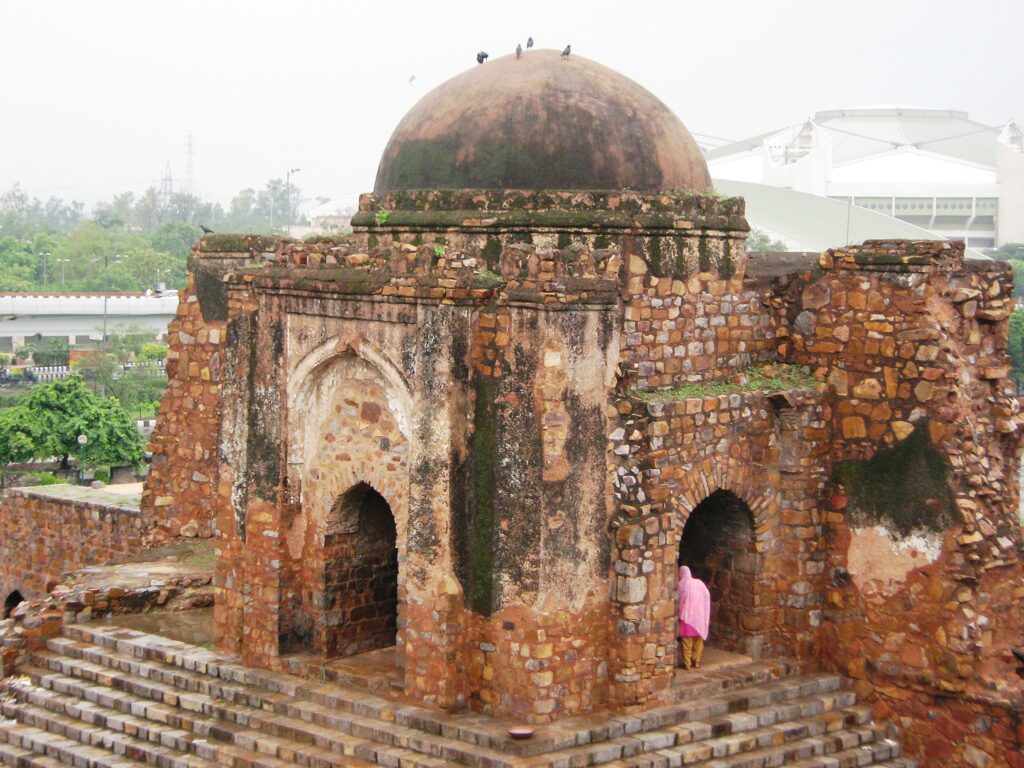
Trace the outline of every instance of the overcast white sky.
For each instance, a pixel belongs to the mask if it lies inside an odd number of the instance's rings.
[[[1023,0],[716,0],[656,2],[530,0],[317,2],[313,0],[154,0],[112,1],[0,0],[0,191],[17,182],[37,197],[56,195],[92,203],[124,190],[140,191],[157,182],[168,161],[176,178],[184,174],[186,134],[193,134],[199,193],[225,203],[236,190],[301,167],[294,179],[306,197],[352,195],[372,188],[380,152],[403,113],[431,88],[470,66],[480,48],[498,57],[532,34],[538,47],[573,45],[573,51],[623,72],[664,100],[692,131],[735,140],[804,119],[819,109],[882,103],[896,103],[962,109],[989,125],[1024,118],[1024,57],[1021,52]]]

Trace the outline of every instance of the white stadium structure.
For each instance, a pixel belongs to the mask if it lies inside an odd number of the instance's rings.
[[[818,112],[805,122],[705,151],[716,188],[728,193],[729,182],[737,182],[749,192],[758,184],[834,199],[849,206],[883,214],[945,238],[963,239],[972,248],[991,248],[1013,242],[1024,242],[1024,130],[1013,122],[997,128],[971,121],[966,112],[898,106],[882,106]],[[772,225],[775,218],[771,208],[786,206],[766,191],[761,205],[747,205],[751,222],[788,242],[798,239]],[[881,238],[901,235],[879,232]]]

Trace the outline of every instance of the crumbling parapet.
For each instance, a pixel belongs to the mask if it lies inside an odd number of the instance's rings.
[[[1007,649],[1020,644],[1024,601],[1018,471],[1021,421],[1018,402],[1008,380],[1007,325],[1012,306],[1012,272],[1002,263],[963,263],[963,243],[871,241],[822,255],[821,272],[781,281],[776,294],[781,355],[807,366],[830,385],[834,396],[832,457],[834,488],[827,507],[830,583],[826,595],[822,643],[824,663],[855,678],[859,694],[872,697],[880,713],[897,716],[912,751],[931,759],[964,758],[964,749],[979,750],[999,765],[1007,764],[1008,747],[981,730],[966,728],[956,738],[937,737],[931,719],[948,717],[943,697],[956,692],[970,711],[1001,710],[1004,721],[1014,720],[1006,706],[1022,689]],[[935,708],[928,717],[906,699],[911,690]]]
[[[155,524],[149,542],[158,543],[179,535],[190,537],[212,535],[214,515],[209,500],[215,493],[218,481],[217,448],[220,426],[223,349],[226,342],[227,290],[223,280],[224,273],[237,266],[258,262],[268,241],[252,236],[215,235],[204,241],[190,259],[188,286],[180,292],[177,312],[168,329],[167,385],[150,443],[153,459],[144,488],[141,508],[144,516]]]

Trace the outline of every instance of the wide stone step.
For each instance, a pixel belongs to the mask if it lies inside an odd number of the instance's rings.
[[[26,726],[12,721],[7,724],[0,725],[0,764],[11,766],[15,768],[63,768],[63,764],[57,758],[45,756],[45,746],[38,752],[19,746],[22,739],[22,732],[30,729]],[[118,768],[129,768],[130,762],[120,760],[117,764]],[[111,768],[111,763],[103,768]]]
[[[146,764],[117,755],[98,747],[88,746],[45,730],[17,722],[11,721],[0,726],[0,732],[5,743],[0,748],[0,762],[19,768],[62,768],[66,765],[72,765],[78,768],[146,768]]]
[[[775,680],[773,675],[793,671],[787,664],[751,664],[749,670],[716,672],[692,680],[703,690],[731,691],[723,697],[685,706],[670,705],[637,715],[576,719],[543,727],[536,738],[526,742],[511,742],[503,729],[487,723],[485,717],[472,715],[445,716],[422,708],[398,705],[392,700],[336,684],[318,686],[301,678],[247,669],[229,657],[174,641],[124,630],[78,625],[66,628],[67,637],[49,641],[51,651],[83,659],[93,664],[120,670],[190,692],[198,692],[241,705],[277,712],[284,702],[288,714],[307,720],[309,716],[296,709],[298,700],[305,699],[334,711],[354,714],[386,723],[388,733],[397,725],[472,745],[467,756],[457,756],[446,743],[444,756],[472,765],[499,760],[493,755],[477,759],[481,749],[512,756],[547,754],[585,743],[593,743],[617,736],[663,728],[688,719],[705,718],[746,706],[751,695],[761,695],[767,701],[840,686],[836,676]],[[767,680],[767,685],[786,684],[751,694],[751,680]],[[361,733],[374,738],[372,724],[360,724]],[[337,718],[321,724],[334,729],[346,725]],[[195,706],[195,701],[181,695],[187,706]],[[729,690],[748,682],[743,692]]]
[[[385,723],[350,714],[345,715],[339,728],[330,729],[272,712],[220,703],[213,699],[201,702],[198,694],[187,694],[189,709],[181,709],[182,698],[171,694],[163,695],[160,687],[140,679],[121,688],[94,682],[88,670],[71,666],[71,670],[85,675],[68,675],[31,667],[23,670],[36,687],[68,697],[64,704],[76,711],[82,708],[70,702],[82,701],[89,705],[88,722],[96,720],[118,730],[152,740],[146,733],[161,734],[173,732],[181,737],[179,748],[188,750],[190,741],[197,737],[275,755],[285,760],[295,752],[304,756],[298,763],[306,764],[306,757],[316,754],[323,766],[343,766],[353,764],[347,756],[355,756],[367,764],[397,765],[399,760],[412,768],[456,763],[500,767],[513,765],[502,756],[482,748],[470,753],[463,744],[392,725],[389,732]],[[113,678],[115,686],[124,679]]]
[[[748,663],[720,668],[709,672],[702,669],[689,671],[677,678],[676,682],[667,693],[668,700],[675,703],[702,699],[735,689],[740,689],[762,684],[799,673],[799,668],[794,662],[780,659],[767,659]]]
[[[434,712],[335,684],[318,686],[300,678],[248,669],[229,657],[180,643],[135,632],[85,625],[66,627],[67,636],[49,643],[51,651],[124,671],[190,692],[197,692],[242,705],[277,711],[283,704],[286,714],[309,719],[297,701],[307,700],[337,712],[349,712],[386,723],[389,730],[395,724],[472,745],[471,753],[463,758],[447,750],[448,758],[478,765],[471,756],[482,748],[509,755],[535,755],[596,743],[619,736],[658,730],[686,721],[705,719],[719,714],[817,692],[835,690],[841,682],[835,675],[775,679],[794,670],[788,662],[761,662],[687,678],[694,691],[719,693],[718,697],[669,704],[635,715],[598,716],[577,718],[546,726],[530,742],[511,742],[501,728],[494,727],[483,716],[460,714],[446,717]],[[326,726],[339,728],[337,717]],[[194,703],[182,696],[187,705]]]
[[[757,684],[794,683],[776,676],[792,674],[794,667],[789,663],[766,662],[688,676],[686,687],[706,695],[695,705],[679,706],[679,701],[635,715],[576,718],[547,726],[531,741],[511,742],[503,730],[486,723],[486,718],[472,715],[442,716],[435,712],[412,706],[397,706],[393,700],[336,684],[314,687],[308,680],[247,669],[228,657],[181,643],[129,631],[82,625],[66,628],[67,637],[50,642],[50,649],[170,684],[267,710],[283,699],[307,698],[330,708],[361,715],[444,736],[510,755],[535,755],[571,748],[576,744],[592,743],[616,736],[664,728],[689,719],[705,718],[759,703],[749,697],[762,695],[761,702],[839,687],[840,679],[832,675],[802,679],[803,688],[762,688]],[[712,691],[726,696],[708,700]],[[670,700],[680,695],[669,692]]]
[[[670,762],[681,765],[749,750],[757,750],[806,738],[828,734],[842,729],[862,726],[871,721],[871,710],[863,705],[825,711],[815,715],[797,715],[801,720],[780,720],[767,717],[773,724],[758,723],[757,716],[734,715],[704,723],[695,723],[679,726],[663,731],[616,739],[597,745],[596,749],[579,748],[562,752],[548,762],[528,762],[530,766],[549,765],[553,767],[608,764],[617,765],[621,762],[642,761],[658,754],[658,761],[671,758]]]
[[[338,685],[322,686],[301,678],[246,668],[227,658],[199,648],[126,630],[99,631],[86,625],[65,627],[66,636],[49,641],[50,656],[64,656],[85,661],[95,666],[83,669],[99,675],[98,667],[106,667],[110,682],[117,677],[114,670],[167,687],[160,692],[168,701],[180,701],[181,706],[200,712],[214,698],[227,716],[232,715],[231,705],[273,711],[283,702],[305,697],[326,702],[335,709],[385,724],[393,733],[395,725],[471,745],[477,751],[510,742],[502,728],[488,724],[485,717],[473,715],[446,716],[433,710],[401,704],[362,690],[348,689]],[[155,694],[137,682],[135,692],[148,697]],[[36,661],[41,662],[48,654],[36,654]],[[54,662],[50,658],[45,664],[50,667]],[[68,666],[65,671],[78,675]]]
[[[37,707],[57,717],[84,718],[87,723],[103,723],[121,738],[135,738],[157,750],[169,745],[193,757],[233,768],[278,768],[270,760],[319,768],[372,764],[413,768],[463,764],[479,768],[576,768],[580,766],[708,765],[712,768],[766,768],[807,762],[806,768],[852,768],[898,758],[898,750],[875,749],[885,732],[871,725],[871,709],[859,705],[837,675],[799,675],[793,664],[770,661],[687,675],[663,696],[663,704],[637,714],[580,716],[538,727],[532,741],[511,742],[499,721],[478,714],[448,714],[398,702],[363,689],[248,668],[231,656],[130,630],[87,624],[64,627],[64,636],[50,640],[46,650],[33,655],[28,669],[34,693],[19,693],[22,708]]]
[[[71,701],[59,695],[25,686],[18,693],[18,702],[6,702],[3,706],[5,716],[12,717],[25,724],[48,732],[80,746],[97,748],[160,768],[213,768],[218,765],[232,765],[238,768],[284,768],[289,764],[270,755],[225,746],[225,750],[217,750],[215,746],[201,740],[190,740],[185,732],[173,729],[146,731],[137,736],[108,727],[104,717],[88,705],[74,705],[70,710],[65,707]],[[123,718],[112,726],[125,725]]]
[[[506,755],[477,744],[463,745],[457,740],[396,725],[386,711],[363,706],[370,714],[365,718],[352,712],[361,708],[351,699],[351,691],[339,691],[334,685],[305,691],[310,701],[283,694],[265,694],[241,684],[225,684],[218,678],[187,672],[160,662],[143,662],[136,657],[81,641],[59,639],[49,642],[50,652],[36,654],[35,661],[54,672],[81,678],[126,692],[227,721],[231,724],[309,741],[324,734],[309,734],[305,723],[437,757],[455,763],[477,766],[513,766]],[[815,698],[801,702],[801,707],[777,709],[778,705],[799,694],[836,691],[840,679],[834,675],[805,678],[787,678],[740,691],[732,691],[712,700],[684,706],[674,705],[637,716],[609,718],[601,728],[587,732],[589,748],[571,750],[576,759],[595,766],[622,752],[621,742],[605,743],[615,732],[649,734],[648,744],[675,743],[678,736],[645,730],[738,711],[760,702],[776,709],[758,711],[744,722],[765,725],[798,712],[810,715],[835,706],[835,701]],[[552,743],[546,754],[573,747],[574,740],[564,744]],[[734,722],[715,724],[720,732],[731,732],[737,727]],[[843,692],[844,703],[852,702],[853,693]],[[70,690],[67,683],[57,683],[59,690]],[[254,706],[264,712],[252,713]]]
[[[642,720],[640,731],[656,730],[691,721],[700,721],[726,714],[777,705],[796,698],[840,691],[841,679],[834,675],[808,675],[789,677],[704,699],[699,702],[675,704],[653,708],[636,717]]]
[[[675,750],[661,750],[654,753],[634,756],[608,763],[606,768],[678,768],[682,766],[699,766],[703,768],[774,768],[778,766],[800,766],[804,768],[851,768],[869,765],[898,756],[898,746],[886,739],[883,729],[872,727],[859,727],[819,736],[811,736],[784,741],[783,743],[755,745],[727,740],[689,745]]]

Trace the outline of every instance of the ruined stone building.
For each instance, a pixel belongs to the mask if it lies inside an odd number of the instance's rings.
[[[324,676],[331,660],[370,654],[386,660],[392,693],[420,715],[390,715],[399,724],[530,721],[550,753],[593,745],[580,762],[501,761],[472,751],[506,747],[466,725],[433,733],[476,745],[420,763],[674,765],[778,745],[773,736],[685,754],[681,707],[773,670],[840,675],[878,721],[897,724],[905,750],[930,765],[1022,766],[1021,682],[1011,650],[1024,644],[1024,590],[1017,476],[1022,417],[1006,374],[1012,274],[1002,262],[964,262],[961,242],[871,242],[774,264],[747,255],[743,199],[716,197],[699,150],[680,120],[640,86],[592,61],[541,51],[476,67],[430,92],[401,121],[383,154],[374,191],[362,197],[351,236],[306,242],[216,233],[198,242],[190,261],[190,282],[170,329],[169,384],[154,437],[152,470],[132,529],[83,512],[76,530],[98,542],[162,543],[186,534],[215,540],[215,651],[239,666],[220,677],[290,691],[283,675]],[[678,565],[708,580],[714,600],[710,644],[746,658],[734,675],[686,678],[675,668]],[[101,644],[65,601],[62,613],[44,603],[34,628],[23,619],[5,667],[49,634]],[[820,765],[862,765],[896,758],[842,736],[831,746],[787,753],[786,760],[820,756]],[[27,568],[13,546],[2,587],[40,598],[57,565]],[[58,514],[35,493],[14,492],[1,509],[4,526]],[[114,639],[109,647],[201,672],[213,661]],[[64,542],[52,541],[51,560],[64,568],[88,565]],[[744,697],[742,707],[768,706],[774,698]],[[855,728],[840,717],[828,729]]]

